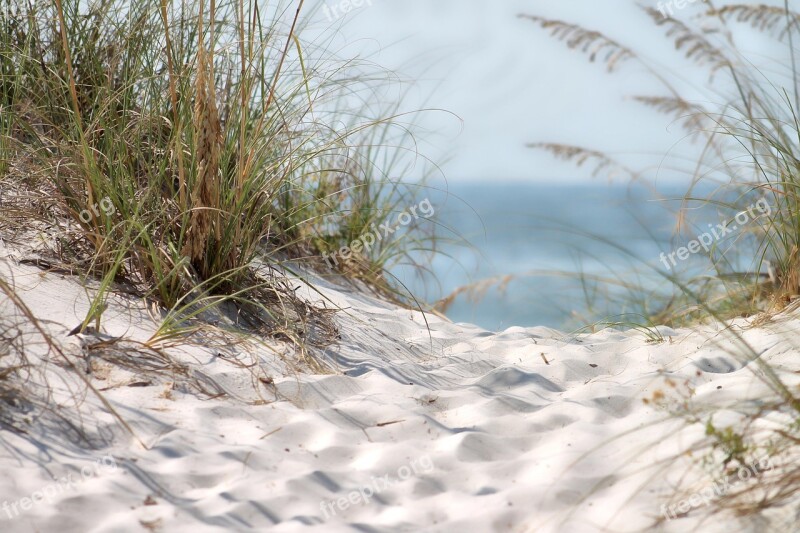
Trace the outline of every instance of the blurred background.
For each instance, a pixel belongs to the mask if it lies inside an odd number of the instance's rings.
[[[421,157],[402,179],[428,178],[419,198],[430,197],[442,223],[443,251],[430,266],[433,276],[419,276],[416,270],[397,266],[392,272],[412,291],[431,302],[454,294],[446,313],[455,321],[468,321],[496,331],[513,325],[546,325],[564,328],[623,311],[608,300],[609,281],[641,276],[641,286],[656,289],[664,282],[641,265],[658,265],[660,252],[668,252],[700,233],[707,222],[720,222],[712,205],[694,215],[695,229],[685,227],[683,236],[676,234],[676,215],[694,170],[680,165],[697,157],[702,147],[692,143],[683,129],[663,114],[632,101],[633,96],[664,94],[658,75],[666,76],[685,97],[711,105],[724,99],[707,88],[708,70],[683,59],[636,1],[548,0],[376,0],[351,3],[319,1],[312,26],[335,34],[329,47],[346,55],[355,53],[393,71],[400,80],[414,80],[401,90],[376,96],[375,106],[403,99],[403,110],[427,110],[414,115]],[[636,50],[652,68],[631,60],[610,74],[601,59],[592,64],[586,55],[569,49],[523,14],[567,21],[601,32]],[[786,48],[745,27],[736,45],[750,57],[762,59],[759,69],[780,70]],[[602,152],[620,164],[598,169],[592,160],[580,166],[528,145],[532,143],[571,144]],[[703,9],[702,1],[679,10],[684,17]],[[700,268],[697,257],[683,267]],[[626,169],[641,171],[635,178]],[[443,162],[438,169],[429,162]]]

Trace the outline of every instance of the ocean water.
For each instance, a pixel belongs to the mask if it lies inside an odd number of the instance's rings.
[[[514,183],[451,183],[447,192],[426,190],[441,224],[438,233],[445,239],[435,260],[425,264],[433,274],[416,275],[408,269],[398,268],[394,272],[418,296],[428,301],[435,301],[466,285],[501,276],[512,275],[512,279],[502,287],[492,283],[478,300],[463,295],[455,299],[446,314],[454,321],[475,323],[494,331],[516,325],[525,326],[543,325],[565,328],[619,312],[614,306],[605,307],[601,292],[608,284],[586,280],[592,276],[636,282],[657,291],[668,284],[647,265],[664,268],[660,258],[662,252],[669,253],[690,239],[675,236],[676,214],[686,189],[679,185],[661,188],[657,195],[645,185],[604,184],[600,183],[560,185]],[[720,214],[712,209],[692,214],[699,225],[720,220]],[[689,259],[699,265],[708,260],[699,256]]]

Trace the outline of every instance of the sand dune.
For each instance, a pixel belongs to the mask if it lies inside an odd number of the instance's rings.
[[[701,427],[688,427],[645,400],[660,391],[677,399],[688,386],[695,390],[694,401],[721,406],[768,394],[748,365],[729,355],[734,345],[713,326],[677,331],[661,327],[662,342],[650,343],[642,333],[606,330],[595,334],[568,334],[547,328],[511,328],[497,333],[400,308],[318,278],[314,283],[328,300],[309,290],[308,299],[321,305],[342,307],[335,317],[341,339],[323,355],[339,371],[328,376],[294,371],[279,355],[287,350],[277,342],[234,346],[214,338],[164,349],[187,368],[184,376],[131,371],[98,358],[87,361],[80,345],[96,338],[65,337],[89,309],[86,291],[73,277],[47,272],[6,259],[0,262],[1,274],[12,277],[18,293],[76,364],[88,365],[91,382],[106,395],[146,447],[129,435],[50,353],[45,373],[32,379],[31,388],[47,378],[63,413],[76,413],[71,399],[79,391],[82,426],[92,441],[84,442],[54,413],[31,422],[24,434],[3,433],[0,530],[6,532],[218,531],[626,531],[649,530],[665,509],[676,483],[689,473],[690,458],[675,458],[703,437]],[[135,343],[148,339],[158,326],[141,303],[121,297],[111,302],[103,325],[107,335],[126,338],[119,351],[154,366],[160,358]],[[661,522],[656,531],[790,531],[796,518],[789,509],[746,520],[723,514],[706,521],[703,505],[687,517]],[[788,317],[742,334],[774,366],[796,357],[782,339],[800,327],[799,320]],[[41,344],[30,344],[30,358],[46,353]],[[0,301],[1,316],[13,316],[9,301]],[[212,391],[197,393],[204,382]],[[698,490],[709,483],[697,477]]]

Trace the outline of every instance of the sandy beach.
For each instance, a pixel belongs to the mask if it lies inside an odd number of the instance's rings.
[[[0,533],[411,532],[452,533],[799,533],[800,520],[800,8],[787,0],[752,3],[668,0],[658,2],[389,0],[7,0],[0,16]]]
[[[722,417],[726,405],[769,395],[750,367],[730,356],[732,345],[721,331],[708,327],[678,330],[659,328],[663,340],[651,343],[642,333],[607,330],[592,334],[570,334],[546,328],[512,328],[496,333],[394,306],[357,290],[316,278],[318,293],[306,291],[309,303],[341,309],[334,314],[340,337],[323,355],[337,371],[326,374],[291,372],[280,355],[288,355],[280,342],[233,345],[213,336],[162,348],[189,369],[183,376],[123,368],[101,347],[87,361],[85,345],[119,337],[112,345],[125,357],[138,358],[140,369],[157,368],[158,355],[134,343],[147,341],[158,325],[135,301],[119,296],[109,304],[103,336],[65,336],[89,309],[86,291],[73,277],[18,264],[8,252],[0,265],[28,307],[75,366],[86,366],[88,379],[110,402],[134,432],[127,434],[83,384],[26,331],[43,372],[31,379],[31,389],[48,383],[65,419],[46,412],[24,433],[6,438],[2,453],[2,532],[213,531],[646,531],[661,519],[656,531],[784,531],[797,520],[791,507],[753,519],[724,515],[706,518],[714,498],[669,501],[680,482],[700,495],[711,486],[680,456],[703,438],[702,427],[688,427],[649,400],[662,395],[676,402],[691,387],[695,403],[717,406]],[[785,315],[760,328],[743,330],[743,336],[777,369],[789,361],[791,349],[782,339],[800,327],[798,318]],[[2,316],[15,316],[9,302],[3,302]],[[90,439],[66,430],[67,420]]]

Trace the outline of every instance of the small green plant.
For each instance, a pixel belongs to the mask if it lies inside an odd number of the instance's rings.
[[[610,317],[586,327],[585,329],[590,329],[594,332],[607,328],[638,331],[643,334],[648,344],[659,344],[665,342],[665,338],[656,325],[650,322],[648,317],[639,315],[617,315],[619,316]]]
[[[745,455],[749,449],[744,442],[744,436],[734,431],[733,427],[729,426],[721,430],[715,427],[710,417],[705,426],[705,434],[714,440],[712,447],[721,449],[726,455],[723,461],[723,466],[727,466],[731,461],[735,461],[741,465],[745,466]]]

